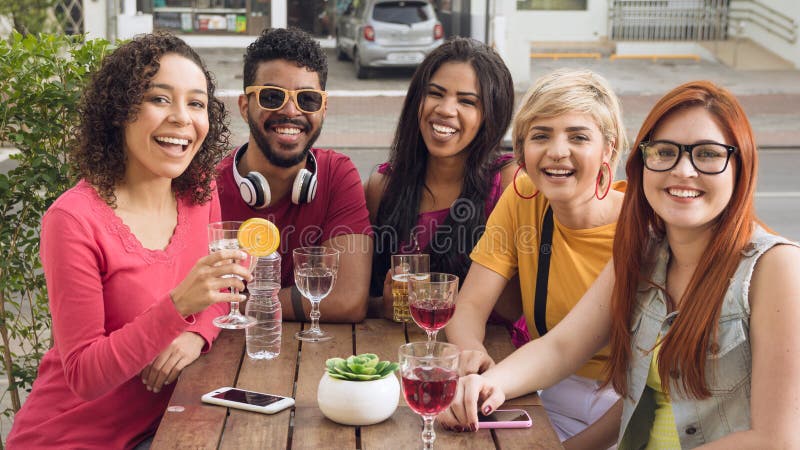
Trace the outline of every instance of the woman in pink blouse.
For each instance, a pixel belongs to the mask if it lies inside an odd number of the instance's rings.
[[[56,200],[42,219],[40,254],[47,282],[52,319],[53,347],[44,355],[31,394],[17,415],[8,439],[8,448],[133,448],[153,435],[170,397],[173,382],[182,369],[210,347],[218,332],[210,320],[223,312],[231,298],[227,287],[245,288],[236,277],[222,278],[225,273],[250,278],[245,270],[231,261],[242,256],[235,250],[208,255],[206,225],[221,218],[213,178],[214,168],[226,149],[228,130],[224,123],[224,105],[214,97],[214,84],[198,55],[181,40],[168,34],[151,34],[129,41],[107,56],[85,92],[81,104],[82,121],[77,128],[78,144],[69,159],[82,180]]]

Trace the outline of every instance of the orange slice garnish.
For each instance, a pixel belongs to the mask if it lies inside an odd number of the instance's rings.
[[[238,241],[241,247],[253,256],[260,257],[270,255],[278,249],[280,242],[280,233],[276,226],[271,222],[262,218],[250,218],[242,223],[238,231]]]

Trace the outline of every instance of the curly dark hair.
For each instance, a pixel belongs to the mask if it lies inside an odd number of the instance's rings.
[[[149,89],[151,81],[160,68],[159,59],[166,54],[177,54],[194,62],[203,72],[207,81],[209,131],[200,149],[184,172],[171,183],[176,195],[185,197],[195,204],[201,204],[210,200],[216,165],[229,149],[229,131],[224,103],[214,96],[215,86],[213,77],[197,53],[181,39],[165,32],[158,32],[138,37],[122,45],[103,59],[101,66],[93,75],[78,107],[82,119],[77,128],[77,144],[71,153],[70,164],[75,174],[91,183],[109,206],[116,207],[115,185],[123,179],[127,159],[123,150],[125,124],[135,120],[145,92]]]
[[[328,67],[326,55],[319,44],[311,35],[304,31],[296,28],[275,28],[264,30],[256,40],[248,46],[244,58],[243,88],[250,86],[254,82],[256,73],[259,63],[278,59],[282,59],[296,63],[299,67],[306,68],[318,74],[321,89],[325,89],[327,79]]]

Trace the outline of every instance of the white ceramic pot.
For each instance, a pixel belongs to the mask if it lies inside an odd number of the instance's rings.
[[[335,422],[346,425],[369,425],[381,422],[390,417],[398,407],[400,391],[400,387],[397,377],[394,373],[378,380],[366,381],[350,381],[331,378],[326,371],[320,380],[317,397],[319,408],[326,417]]]

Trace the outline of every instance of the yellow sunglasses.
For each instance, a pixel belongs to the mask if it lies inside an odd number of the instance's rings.
[[[245,89],[246,94],[256,93],[258,99],[258,103],[261,108],[270,111],[276,111],[282,109],[291,98],[296,107],[301,111],[309,114],[318,112],[324,108],[327,98],[327,92],[321,90],[311,89],[288,90],[280,87],[272,86],[250,86]]]

